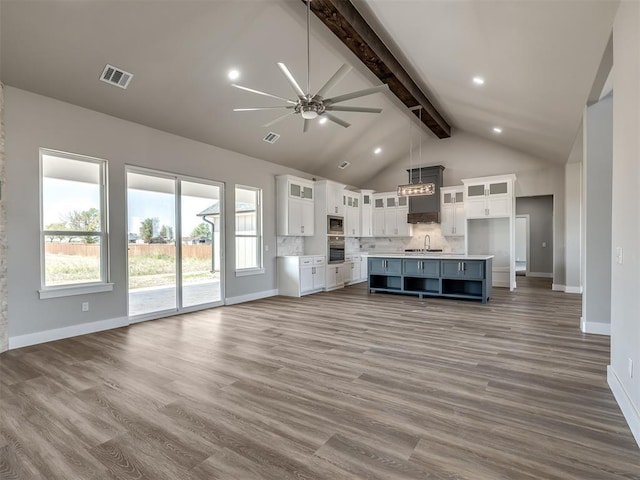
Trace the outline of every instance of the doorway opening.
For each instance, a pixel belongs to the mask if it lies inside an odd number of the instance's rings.
[[[516,275],[526,276],[528,271],[530,250],[530,241],[529,232],[530,218],[528,214],[524,214],[520,215],[516,215],[515,232],[515,267]]]

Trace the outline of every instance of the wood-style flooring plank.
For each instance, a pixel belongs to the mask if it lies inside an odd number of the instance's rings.
[[[548,279],[519,279],[517,292],[496,288],[490,303],[367,293],[364,284],[301,298],[277,297],[166,318],[66,340],[14,350],[0,355],[0,479],[32,480],[284,480],[430,479],[446,480],[640,480],[640,452],[606,382],[606,367],[609,362],[609,338],[579,332],[581,296],[551,291]]]

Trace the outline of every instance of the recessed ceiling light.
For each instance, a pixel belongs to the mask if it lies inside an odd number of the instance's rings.
[[[483,85],[485,82],[484,78],[477,76],[473,78],[473,83],[477,85]]]
[[[379,147],[378,147],[374,150],[374,154],[380,154],[382,151],[383,150]]]
[[[326,117],[322,117],[319,119],[319,123],[322,124],[323,124],[327,123],[328,119]]]
[[[239,78],[240,74],[239,70],[233,69],[228,72],[228,78],[231,80],[236,80]]]
[[[503,133],[501,132],[503,131],[501,127],[496,127],[498,126],[494,127],[493,128],[493,132],[497,134]]]

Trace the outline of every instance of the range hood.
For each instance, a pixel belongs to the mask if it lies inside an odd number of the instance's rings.
[[[408,169],[409,177],[409,183],[415,184],[424,183],[431,183],[435,184],[435,191],[433,195],[413,196],[409,197],[409,212],[407,218],[407,222],[412,224],[423,223],[440,223],[440,202],[441,198],[440,189],[443,185],[443,172],[445,167],[439,166],[424,167]]]

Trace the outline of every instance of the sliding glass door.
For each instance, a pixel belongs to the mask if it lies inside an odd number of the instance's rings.
[[[221,233],[223,188],[222,184],[133,168],[127,170],[128,250],[128,294],[129,316],[142,320],[222,304],[223,293],[221,251],[224,237]]]
[[[217,302],[222,300],[220,279],[221,205],[221,187],[215,185],[198,183],[189,181],[180,181],[181,201],[182,249],[181,253],[182,291],[182,307],[190,307]]]

